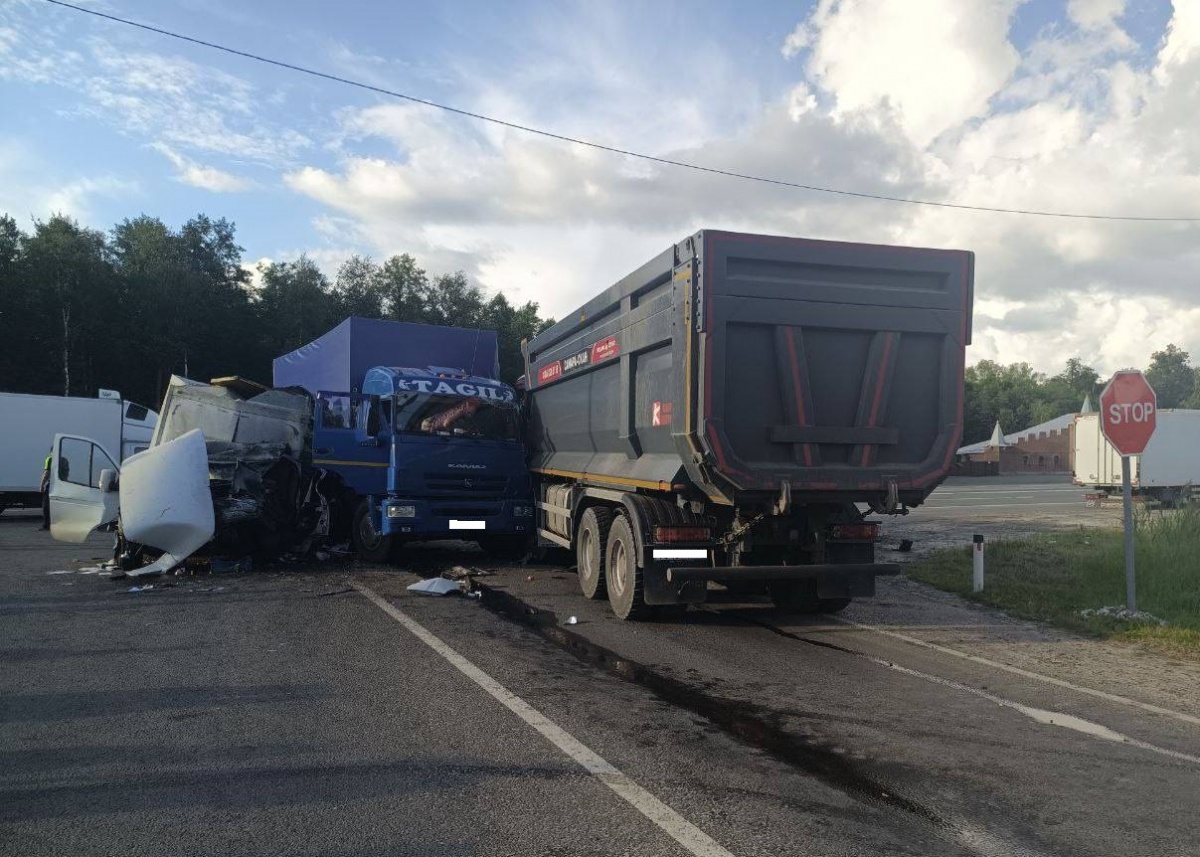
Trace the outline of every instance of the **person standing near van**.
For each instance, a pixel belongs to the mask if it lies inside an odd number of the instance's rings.
[[[52,462],[52,453],[46,456],[40,485],[42,508],[42,515],[43,521],[40,530],[50,530],[50,474]]]

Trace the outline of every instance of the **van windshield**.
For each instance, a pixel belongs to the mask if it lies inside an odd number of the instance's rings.
[[[397,394],[395,410],[395,430],[399,433],[429,434],[513,441],[518,440],[517,409],[513,403],[487,401],[482,398],[420,393]]]

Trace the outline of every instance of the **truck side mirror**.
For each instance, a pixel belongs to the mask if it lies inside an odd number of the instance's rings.
[[[368,400],[368,409],[366,425],[366,432],[368,436],[373,437],[378,436],[380,429],[380,400],[378,396],[371,395]]]
[[[99,487],[102,492],[113,492],[118,490],[118,475],[116,471],[109,469],[102,469],[99,478]]]

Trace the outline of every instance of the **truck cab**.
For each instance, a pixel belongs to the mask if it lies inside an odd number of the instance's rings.
[[[532,538],[532,487],[519,425],[519,411],[514,390],[495,380],[445,368],[375,367],[366,373],[359,394],[319,391],[313,443],[314,465],[335,471],[358,497],[351,528],[356,551],[365,560],[384,561],[406,542],[455,539],[477,541],[487,552],[510,556],[521,553]]]

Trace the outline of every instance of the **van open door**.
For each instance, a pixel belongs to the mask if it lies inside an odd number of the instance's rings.
[[[95,441],[81,437],[57,434],[54,441],[51,466],[50,499],[51,535],[57,540],[82,544],[95,529],[118,520],[119,496],[117,489],[119,469],[112,454]]]

